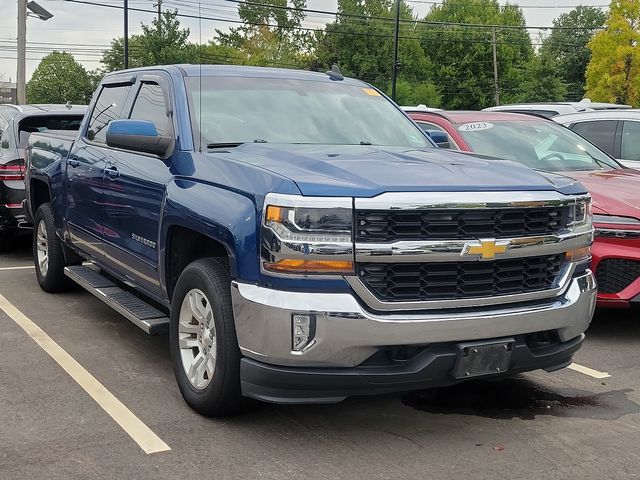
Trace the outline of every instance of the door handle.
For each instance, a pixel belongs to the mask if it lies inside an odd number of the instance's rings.
[[[103,172],[105,174],[111,179],[115,178],[119,176],[119,172],[117,168],[117,167],[112,165],[104,169]]]
[[[75,167],[79,166],[80,162],[77,157],[72,157],[68,159],[68,165],[75,168]]]

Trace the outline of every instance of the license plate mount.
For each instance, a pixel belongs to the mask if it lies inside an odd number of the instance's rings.
[[[452,373],[454,377],[458,379],[479,377],[489,375],[499,374],[508,371],[515,341],[513,338],[508,338],[497,341],[457,344],[458,353],[457,360]]]

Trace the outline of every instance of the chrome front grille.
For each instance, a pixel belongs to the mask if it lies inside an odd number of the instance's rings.
[[[458,210],[447,209],[432,210],[393,211],[385,210],[362,210],[356,212],[356,241],[367,242],[383,242],[407,240],[494,238],[512,238],[533,235],[543,235],[565,230],[571,221],[571,206],[559,206],[558,207]]]
[[[450,192],[399,193],[384,193],[374,198],[355,198],[354,203],[354,242],[355,276],[345,278],[355,292],[368,306],[377,311],[475,307],[539,300],[557,296],[564,292],[575,272],[575,263],[567,259],[567,253],[591,244],[593,232],[591,225],[576,227],[574,220],[577,198],[553,192]]]
[[[555,284],[564,261],[564,254],[517,258],[478,262],[461,261],[455,262],[427,263],[364,263],[356,265],[359,278],[379,300],[388,302],[413,301],[448,300],[518,294],[548,290]]]

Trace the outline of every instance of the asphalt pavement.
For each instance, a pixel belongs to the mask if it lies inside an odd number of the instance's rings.
[[[640,477],[640,312],[598,311],[583,348],[576,354],[574,368],[552,373],[536,372],[498,381],[472,381],[455,387],[379,397],[353,398],[336,405],[304,406],[259,405],[243,415],[220,420],[201,417],[184,404],[174,380],[166,336],[150,337],[85,291],[51,295],[39,290],[28,246],[0,257],[0,294],[6,305],[0,312],[0,480],[47,479],[303,479],[534,479],[628,479]],[[169,449],[147,454],[125,427],[105,410],[106,392],[145,427]],[[73,377],[79,368],[104,389],[93,396]],[[78,362],[68,373],[50,352]]]

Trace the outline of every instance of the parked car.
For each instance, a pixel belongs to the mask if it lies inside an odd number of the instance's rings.
[[[593,208],[596,237],[592,250],[593,260],[592,266],[599,284],[598,302],[599,306],[626,307],[640,302],[640,172],[623,167],[595,146],[567,129],[549,120],[529,115],[494,112],[461,112],[423,113],[411,112],[411,116],[423,129],[447,134],[450,138],[451,148],[514,160],[535,169],[557,172],[578,180],[587,187],[593,198]]]
[[[630,168],[640,169],[640,110],[628,110],[598,111],[556,116],[553,120],[566,126],[590,141],[624,165]]]
[[[22,232],[21,227],[30,227],[26,220],[23,208],[23,202],[25,198],[24,187],[24,151],[29,135],[34,132],[40,132],[50,130],[78,130],[87,107],[56,105],[25,105],[21,106],[7,105],[0,105],[0,251],[6,251],[14,245],[18,233],[32,233],[28,230]]]
[[[546,102],[526,104],[513,104],[503,105],[486,108],[482,111],[496,111],[533,114],[537,114],[551,118],[559,115],[598,110],[617,110],[630,109],[631,105],[624,105],[608,103],[592,102],[588,99],[584,99],[579,102]]]
[[[32,135],[27,164],[28,208],[35,218],[34,250],[37,281],[45,291],[62,290],[71,278],[151,334],[168,328],[171,354],[178,385],[188,405],[204,415],[222,415],[238,410],[242,396],[278,403],[337,402],[349,396],[409,390],[537,369],[555,370],[566,366],[582,343],[595,305],[596,284],[588,265],[593,232],[587,190],[573,179],[532,170],[514,162],[489,160],[438,149],[402,111],[375,88],[332,71],[327,74],[278,69],[208,65],[156,67],[109,74],[103,80],[76,139],[57,133]]]

